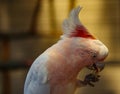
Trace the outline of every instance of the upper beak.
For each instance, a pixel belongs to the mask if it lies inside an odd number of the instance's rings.
[[[96,70],[94,71],[99,72],[103,70],[105,66],[105,64],[103,63],[94,63],[93,65],[89,66],[86,67],[91,70]]]

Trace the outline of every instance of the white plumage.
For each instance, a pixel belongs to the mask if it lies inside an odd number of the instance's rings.
[[[63,23],[62,27],[63,27],[64,34],[62,35],[62,39],[55,44],[51,47],[49,48],[34,61],[28,73],[25,83],[24,90],[24,94],[75,94],[75,91],[78,86],[79,88],[80,82],[80,80],[76,78],[81,69],[87,66],[91,66],[91,65],[104,59],[105,59],[108,54],[108,50],[106,46],[103,43],[96,39],[88,32],[86,30],[83,26],[79,20],[79,19],[78,15],[81,9],[81,7],[76,7],[78,8],[73,9],[70,14],[68,19],[66,19]]]
[[[36,59],[32,65],[32,66],[29,71],[26,79],[24,90],[24,94],[42,94],[40,93],[45,94],[50,94],[50,87],[47,81],[48,81],[48,77],[47,79],[48,75],[46,74],[48,74],[47,70],[45,66],[46,66],[46,63],[49,58],[49,57],[43,54],[41,55]]]

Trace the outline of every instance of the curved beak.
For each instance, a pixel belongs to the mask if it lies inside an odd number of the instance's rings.
[[[86,67],[91,70],[96,70],[94,71],[99,72],[103,70],[105,66],[105,64],[103,63],[94,63],[93,65],[89,66]]]

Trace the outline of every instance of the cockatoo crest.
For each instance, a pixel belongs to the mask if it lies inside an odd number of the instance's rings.
[[[66,37],[81,37],[86,38],[95,39],[95,37],[93,37],[81,23],[79,19],[79,13],[81,9],[81,8],[79,5],[78,7],[72,10],[70,14],[68,19],[65,19],[62,25],[63,30],[64,34],[63,36]]]
[[[81,9],[81,7],[76,7],[78,8],[73,9],[70,14],[68,18],[63,23],[63,32],[64,30],[62,37],[63,39],[60,40],[55,44],[51,47],[49,48],[45,51],[35,60],[30,69],[27,76],[24,89],[24,94],[75,94],[75,90],[82,85],[89,85],[94,86],[90,83],[93,82],[95,82],[99,80],[98,78],[98,74],[104,67],[104,65],[97,64],[100,60],[100,62],[104,60],[107,57],[108,53],[108,48],[100,41],[94,38],[85,28],[81,23],[78,16]],[[88,67],[90,69],[94,72],[84,78],[86,79],[82,81],[78,78],[79,74],[79,73],[84,67]]]

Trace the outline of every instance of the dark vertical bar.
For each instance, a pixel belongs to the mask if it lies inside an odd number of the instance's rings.
[[[54,4],[54,0],[49,0],[49,9],[50,21],[51,33],[51,34],[55,34],[56,32],[55,31],[57,30],[56,25],[57,24],[56,21],[56,17]]]
[[[75,6],[75,1],[77,0],[70,0],[69,3],[69,13]]]
[[[36,31],[37,27],[38,15],[41,9],[41,6],[42,0],[37,0],[35,8],[33,12],[31,23],[30,30],[32,34],[36,34],[37,30]]]
[[[7,70],[3,72],[3,94],[11,94],[11,87],[10,78],[9,71]],[[4,40],[3,43],[3,51],[4,49],[3,54],[3,58],[4,62],[8,61],[9,60],[10,52],[9,45],[9,41],[8,40]]]

